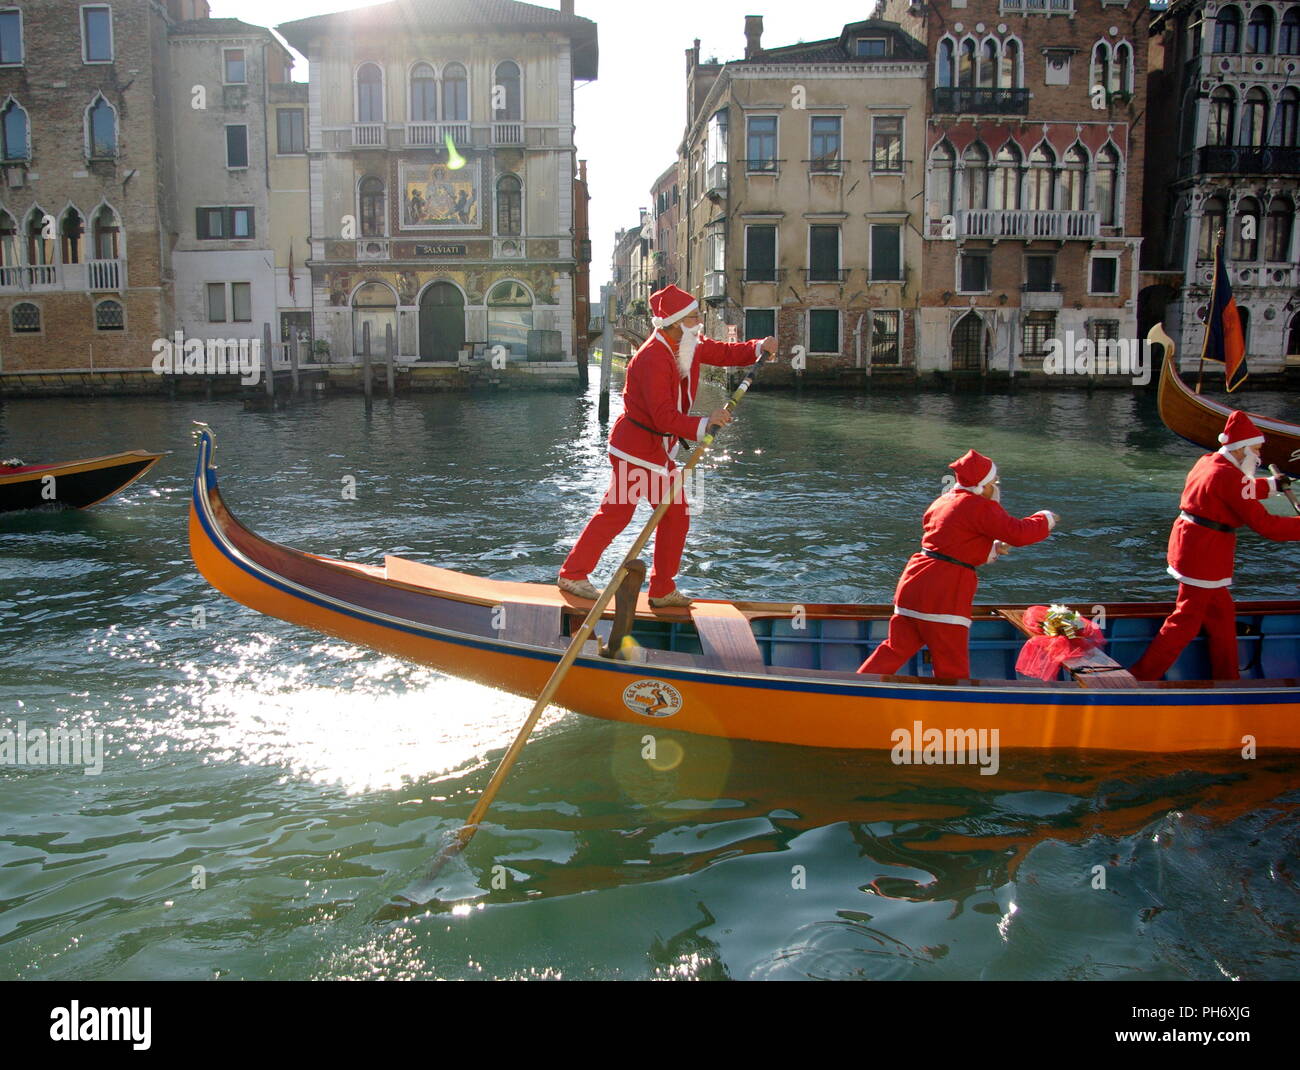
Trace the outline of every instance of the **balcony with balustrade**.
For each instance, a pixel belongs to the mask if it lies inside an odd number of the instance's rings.
[[[1030,92],[1027,88],[947,87],[936,87],[933,91],[933,109],[935,113],[950,114],[1003,115],[1028,115]]]
[[[386,129],[384,123],[364,123],[352,125],[352,147],[375,148],[381,148],[386,146]]]
[[[959,239],[973,238],[1034,240],[1047,239],[1067,240],[1096,238],[1100,236],[1100,213],[1095,211],[1077,211],[962,209],[953,214],[954,228],[949,236]],[[944,237],[944,220],[930,220],[930,238]]]
[[[1019,15],[1060,15],[1072,17],[1075,13],[1075,7],[1074,0],[1000,0],[999,13],[1004,15],[1008,14]]]
[[[1205,146],[1196,151],[1197,173],[1206,174],[1260,175],[1279,175],[1300,173],[1300,147],[1256,146]]]
[[[0,293],[33,293],[66,291],[79,292],[121,292],[125,287],[126,276],[124,259],[97,259],[80,263],[33,265],[12,265],[0,266]]]

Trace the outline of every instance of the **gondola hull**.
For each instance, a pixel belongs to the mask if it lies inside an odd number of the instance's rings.
[[[29,466],[13,469],[0,468],[0,512],[42,508],[88,508],[119,492],[143,476],[165,454],[130,451],[103,457],[46,465]]]
[[[1051,684],[1001,679],[946,683],[924,678],[879,677],[777,664],[778,657],[746,662],[743,637],[732,631],[733,645],[708,641],[744,624],[755,632],[791,619],[796,607],[781,603],[698,602],[694,610],[653,611],[642,598],[637,618],[647,637],[668,626],[697,630],[704,649],[697,654],[639,646],[628,661],[603,658],[591,641],[560,686],[555,705],[594,717],[713,736],[823,747],[899,751],[907,738],[906,753],[925,761],[924,742],[938,732],[946,754],[994,728],[997,747],[1134,751],[1240,751],[1247,736],[1257,748],[1300,749],[1298,679],[1254,680],[1235,685],[1181,684],[1089,689],[1069,681]],[[238,523],[224,504],[211,465],[212,433],[199,432],[199,456],[189,521],[190,550],[200,574],[225,595],[260,612],[458,676],[531,698],[539,693],[567,646],[567,633],[587,606],[548,585],[487,580],[390,557],[383,568],[331,560],[266,541]],[[889,606],[804,605],[801,611],[827,629],[888,621]],[[1262,606],[1264,612],[1300,632],[1300,602]],[[981,607],[981,619],[998,620],[994,607]],[[1134,607],[1114,607],[1120,617]]]
[[[1216,450],[1220,448],[1219,436],[1233,408],[1197,394],[1181,379],[1174,359],[1164,359],[1158,393],[1158,406],[1161,419],[1171,431],[1188,441],[1207,450]],[[1251,417],[1266,438],[1261,451],[1262,466],[1274,465],[1291,476],[1300,478],[1300,426],[1251,413]]]

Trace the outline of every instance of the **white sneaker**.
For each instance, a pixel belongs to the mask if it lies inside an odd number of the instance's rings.
[[[654,608],[689,608],[693,601],[679,590],[675,589],[668,594],[657,598],[653,597],[649,598],[649,604]]]
[[[557,586],[560,590],[580,598],[593,601],[599,598],[601,592],[587,580],[573,580],[561,576],[556,579]]]

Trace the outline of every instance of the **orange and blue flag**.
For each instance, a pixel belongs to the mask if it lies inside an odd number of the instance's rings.
[[[1223,248],[1221,240],[1216,248],[1215,263],[1215,279],[1211,299],[1204,356],[1225,364],[1226,391],[1232,392],[1246,379],[1248,372],[1245,356],[1245,345],[1240,314],[1234,299],[1226,266],[1223,259]]]

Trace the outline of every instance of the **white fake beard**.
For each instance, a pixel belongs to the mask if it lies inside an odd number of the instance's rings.
[[[996,503],[1000,503],[1001,497],[1000,485],[996,484],[993,487],[993,493],[990,499]]]
[[[689,377],[694,360],[694,354],[702,329],[702,324],[693,328],[683,326],[677,350],[677,362],[681,376],[684,378]]]
[[[1250,479],[1254,478],[1261,462],[1261,457],[1260,453],[1253,449],[1247,449],[1244,456],[1242,466],[1242,471],[1246,478]]]

